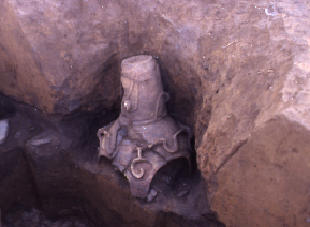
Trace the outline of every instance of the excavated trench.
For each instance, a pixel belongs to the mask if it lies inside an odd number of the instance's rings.
[[[117,0],[113,1],[63,0],[37,1],[1,0],[0,8],[0,94],[0,123],[0,135],[9,129],[5,140],[0,137],[0,201],[1,227],[58,226],[144,226],[224,226],[219,221],[230,227],[235,226],[310,226],[309,172],[310,154],[310,126],[309,122],[310,90],[309,42],[310,32],[310,5],[304,0],[286,1],[162,0]],[[192,145],[195,151],[191,168],[182,160],[171,163],[160,170],[152,182],[151,189],[156,192],[149,201],[132,197],[127,178],[114,168],[110,161],[103,158],[98,162],[98,145],[97,130],[117,118],[120,111],[120,63],[123,59],[142,54],[151,55],[159,62],[164,88],[171,98],[167,105],[168,113],[193,130]]]
[[[97,136],[98,129],[116,119],[120,112],[120,97],[111,109],[102,108],[94,99],[94,106],[79,108],[65,115],[47,115],[31,106],[14,101],[8,97],[1,95],[1,119],[9,119],[8,136],[0,147],[0,202],[2,227],[33,226],[140,226],[209,226],[220,227],[225,226],[217,220],[217,216],[209,210],[207,194],[207,185],[203,180],[197,168],[196,153],[192,152],[192,162],[190,166],[186,160],[180,159],[176,160],[161,168],[153,179],[150,188],[154,193],[143,199],[132,197],[128,181],[120,172],[113,167],[111,161],[102,157],[98,163],[98,152],[99,140]],[[201,105],[192,98],[184,99],[178,99],[177,95],[178,91],[171,89],[168,72],[162,70],[164,88],[172,97],[167,106],[169,113],[183,123],[191,126],[197,138],[197,133],[203,129],[195,129],[195,105]],[[117,72],[116,66],[111,65],[104,70]],[[195,135],[191,140],[193,150],[195,150]],[[95,88],[93,97],[98,95]],[[186,104],[178,107],[178,102]]]

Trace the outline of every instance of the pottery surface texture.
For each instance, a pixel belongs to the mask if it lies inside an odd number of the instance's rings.
[[[190,145],[189,141],[191,136],[190,128],[179,123],[167,114],[166,103],[169,99],[169,95],[163,91],[163,87],[158,62],[151,56],[141,55],[124,59],[121,64],[121,82],[123,89],[123,94],[121,106],[121,113],[118,119],[98,131],[98,136],[100,140],[99,157],[103,156],[113,160],[113,165],[117,167],[129,180],[132,195],[138,197],[147,197],[151,181],[158,170],[169,162],[178,158],[186,158],[190,161]]]

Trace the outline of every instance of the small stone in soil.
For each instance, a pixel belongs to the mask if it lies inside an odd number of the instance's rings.
[[[9,127],[9,120],[7,119],[3,120],[1,120],[0,123],[0,144],[3,144],[5,139],[8,135]]]
[[[151,202],[155,196],[157,196],[158,193],[156,193],[158,192],[153,189],[151,189],[150,192],[147,197],[147,202]]]

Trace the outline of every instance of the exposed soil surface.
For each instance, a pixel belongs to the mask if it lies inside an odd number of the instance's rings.
[[[4,227],[92,227],[95,225],[91,224],[88,220],[81,220],[76,217],[66,218],[62,220],[55,220],[53,221],[49,219],[46,219],[44,214],[41,210],[33,209],[29,211],[20,211],[13,214],[6,215],[4,222],[2,225]]]
[[[30,106],[9,101],[0,110],[1,119],[9,119],[9,134],[0,148],[0,206],[4,217],[24,209],[28,212],[35,207],[51,219],[72,215],[92,220],[96,225],[123,226],[198,226],[219,225],[217,219],[228,227],[278,227],[289,226],[308,227],[310,219],[310,139],[310,3],[305,0],[279,0],[275,1],[253,0],[98,0],[94,1],[86,0],[0,0],[0,92],[13,100],[25,103]],[[120,103],[120,63],[123,59],[140,54],[152,55],[160,64],[164,90],[169,93],[168,113],[193,129],[195,144],[196,156],[191,175],[187,176],[186,167],[179,169],[179,164],[173,164],[156,177],[157,184],[153,184],[153,201],[132,199],[127,179],[117,172],[107,160],[97,161],[98,139],[96,135],[98,129],[118,116]],[[170,173],[181,176],[169,179]]]

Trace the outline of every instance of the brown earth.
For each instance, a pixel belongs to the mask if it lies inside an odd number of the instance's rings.
[[[140,54],[150,54],[159,61],[165,89],[171,97],[167,110],[183,123],[191,126],[194,132],[198,167],[202,175],[187,177],[201,180],[203,186],[194,187],[202,197],[196,203],[203,208],[167,209],[159,219],[170,223],[172,216],[165,216],[170,212],[177,216],[173,220],[183,217],[192,220],[216,219],[212,212],[216,213],[219,221],[230,227],[257,226],[308,226],[310,221],[309,198],[309,147],[310,119],[309,115],[310,93],[309,39],[310,35],[309,2],[300,0],[258,1],[214,0],[204,1],[200,0],[114,1],[60,0],[34,1],[5,0],[0,2],[0,91],[14,100],[33,106],[36,110],[28,117],[17,106],[15,114],[8,107],[2,108],[2,117],[12,117],[11,127],[19,127],[24,139],[13,139],[1,146],[1,155],[7,154],[1,161],[1,179],[0,191],[8,194],[0,199],[0,207],[12,207],[10,196],[28,198],[20,200],[20,207],[40,206],[52,215],[56,206],[53,194],[64,196],[63,208],[70,213],[73,209],[85,214],[75,201],[88,195],[99,195],[102,190],[118,191],[128,208],[120,209],[116,200],[111,204],[105,200],[91,199],[90,206],[100,210],[89,212],[94,220],[130,222],[149,223],[158,213],[140,221],[131,213],[127,211],[134,203],[125,188],[112,168],[101,178],[100,169],[110,168],[108,164],[99,166],[95,160],[96,146],[95,129],[113,119],[109,113],[117,114],[120,100],[119,65],[121,60],[127,57]],[[65,154],[51,145],[34,148],[30,144],[35,136],[48,137],[68,150]],[[78,171],[82,179],[93,179],[95,185],[90,192],[72,192],[80,190],[71,179]],[[17,186],[9,193],[7,187],[21,181],[27,188],[21,192]],[[106,208],[112,219],[97,219]],[[24,121],[39,125],[30,132]],[[83,149],[74,142],[87,137]],[[61,186],[51,186],[53,181],[69,183]],[[131,211],[140,214],[141,204]],[[6,172],[14,172],[14,178],[7,178]],[[75,152],[79,149],[85,150],[80,157]],[[151,213],[151,206],[147,206],[145,215]],[[87,155],[91,146],[93,150],[87,161]],[[84,167],[88,161],[91,170]],[[196,218],[190,217],[190,213],[195,213]],[[63,159],[72,164],[63,164]],[[102,204],[107,204],[105,208],[99,208]],[[66,132],[66,125],[72,129]],[[107,192],[108,198],[113,197]]]

